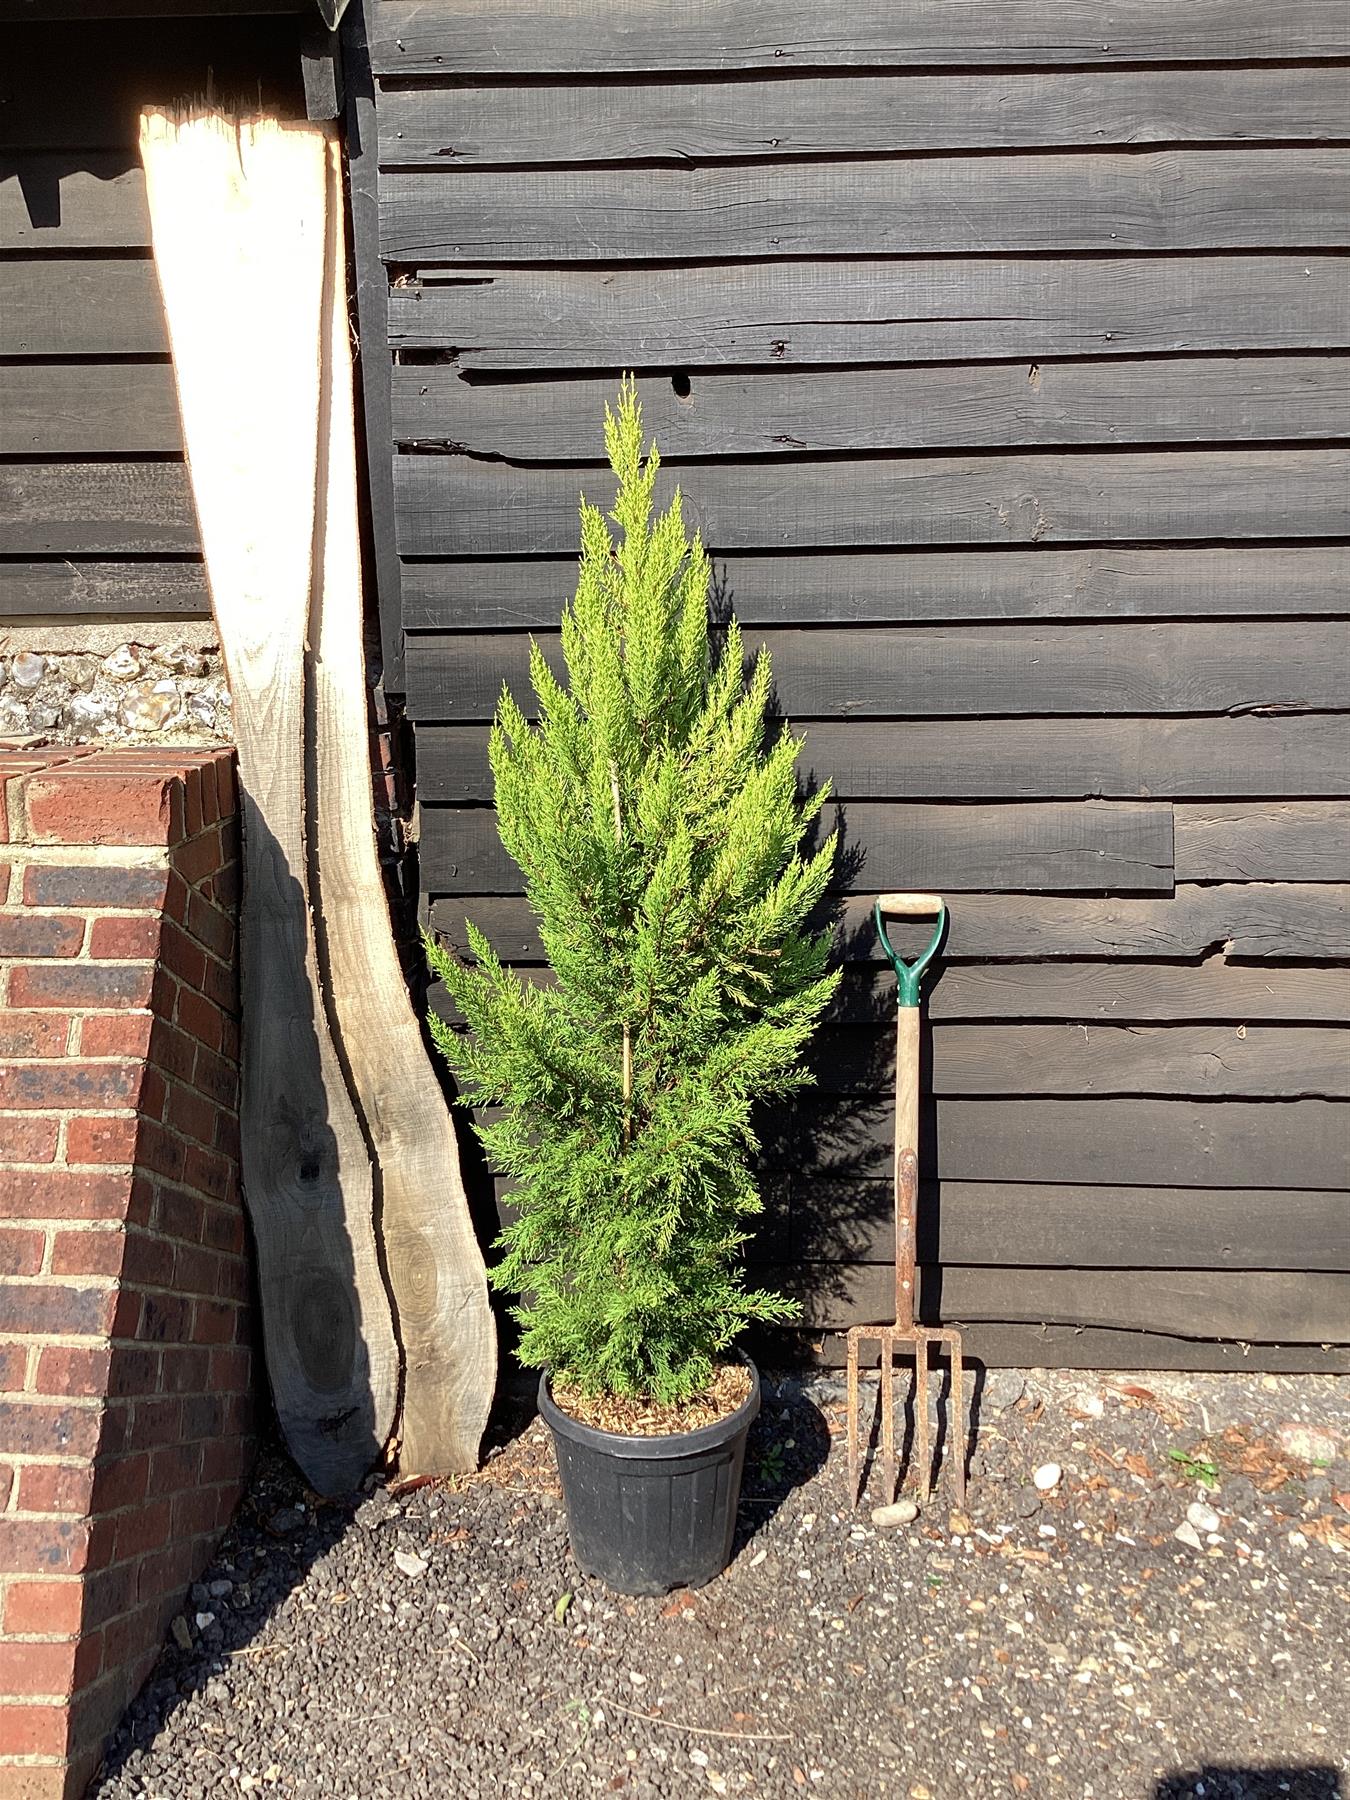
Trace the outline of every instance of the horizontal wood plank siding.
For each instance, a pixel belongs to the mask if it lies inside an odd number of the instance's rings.
[[[5,26],[5,90],[0,111],[0,570],[0,614],[23,618],[119,615],[126,619],[199,616],[210,612],[185,472],[166,332],[153,264],[137,138],[140,108],[207,91],[291,118],[305,114],[299,48],[304,14],[297,0],[258,2],[247,17],[204,2],[184,10],[147,0],[132,18],[116,18],[85,0],[63,0],[62,6],[21,9]]]
[[[623,370],[634,369],[666,470],[715,559],[716,604],[772,655],[777,704],[804,738],[803,772],[834,789],[822,823],[840,827],[844,852],[828,907],[846,974],[813,1056],[820,1088],[764,1120],[765,1225],[752,1254],[825,1331],[887,1311],[895,980],[879,957],[869,909],[878,889],[937,886],[951,897],[951,925],[928,1007],[920,1255],[926,1316],[961,1319],[992,1356],[1146,1366],[1234,1367],[1240,1341],[1270,1368],[1341,1367],[1350,1337],[1350,279],[1350,33],[1335,0],[1202,0],[1169,14],[1142,0],[1025,10],[982,0],[858,5],[836,19],[793,0],[711,10],[690,0],[544,0],[524,15],[477,0],[368,0],[380,166],[378,248],[388,270],[389,462],[419,794],[419,875],[429,924],[463,950],[466,913],[530,982],[548,981],[535,923],[496,835],[485,740],[503,681],[528,708],[528,638],[558,667],[558,617],[574,580],[579,495],[610,505],[598,420]],[[116,403],[150,424],[153,371]]]

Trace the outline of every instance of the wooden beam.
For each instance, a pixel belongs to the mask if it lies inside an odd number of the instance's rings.
[[[741,549],[1044,544],[1133,540],[1335,537],[1344,531],[1350,452],[1340,449],[1195,451],[857,459],[847,464],[787,460],[662,471],[660,494],[666,500],[677,482],[684,491],[686,519],[716,553]],[[394,463],[399,548],[404,555],[562,554],[575,549],[579,492],[607,510],[613,503],[614,479],[608,472],[528,469],[429,454],[399,456]]]
[[[898,369],[775,371],[683,377],[679,389],[656,376],[642,383],[644,421],[667,459],[940,449],[1318,439],[1344,435],[1350,403],[1350,358],[1245,356],[1138,360],[1103,357],[1076,363],[937,365]],[[404,365],[393,369],[393,435],[406,444],[444,444],[474,455],[523,462],[596,458],[600,442],[595,424],[614,395],[613,379],[473,382],[451,366]]]
[[[1275,548],[1121,548],[934,551],[872,551],[768,557],[742,553],[716,563],[717,596],[746,626],[907,624],[1032,619],[1077,620],[1342,613],[1350,586],[1350,550],[1343,546],[1288,544]],[[575,586],[575,552],[567,560],[534,558],[525,562],[417,562],[403,567],[404,620],[409,630],[553,629]]]
[[[1105,13],[1097,0],[1062,0],[1054,8],[1010,8],[989,1],[953,9],[948,0],[913,0],[900,10],[882,0],[867,0],[849,9],[847,30],[808,0],[771,0],[770,4],[710,12],[696,0],[639,0],[618,10],[607,0],[540,0],[528,10],[499,7],[493,0],[461,0],[452,8],[437,0],[384,0],[375,13],[374,62],[380,74],[447,76],[480,73],[684,70],[940,67],[987,65],[1341,58],[1345,51],[1344,17],[1335,0],[1288,0],[1277,8],[1256,0],[1191,0],[1185,8],[1160,12],[1153,0],[1115,0]]]
[[[1107,957],[1123,961],[1198,957],[1224,949],[1229,957],[1270,962],[1350,959],[1350,885],[1250,884],[1181,885],[1167,898],[966,895],[950,912],[942,961],[987,961],[995,958],[1068,960]],[[476,896],[433,900],[430,923],[462,954],[468,953],[463,921],[468,912],[506,962],[536,965],[544,960],[536,923],[523,897]],[[871,894],[838,898],[837,953],[848,962],[879,962],[879,949],[871,923]],[[1323,971],[1294,971],[1305,1004],[1335,976]],[[905,942],[897,928],[892,932],[904,955],[915,954],[922,944]],[[1282,972],[1274,988],[1262,983],[1268,999],[1281,990]],[[1250,994],[1237,1011],[1250,1017]],[[1344,1017],[1350,1018],[1350,992],[1346,992]],[[1237,971],[1244,982],[1258,972]]]
[[[1350,76],[1343,67],[1146,69],[956,74],[799,75],[790,80],[726,80],[715,70],[703,81],[643,82],[639,108],[631,84],[602,81],[389,87],[380,108],[380,155],[386,165],[461,169],[484,165],[723,160],[969,149],[999,150],[1273,141],[1280,143],[1341,137],[1350,108]]]
[[[186,470],[181,462],[110,462],[0,463],[0,513],[6,520],[6,551],[21,556],[195,553],[200,544]]]
[[[799,766],[809,782],[829,781],[839,799],[925,799],[1158,798],[1340,795],[1350,763],[1350,717],[1345,714],[1288,714],[1269,717],[1096,717],[1086,733],[1081,718],[859,721],[809,724]],[[488,803],[493,797],[486,725],[424,726],[417,733],[418,790],[423,803]]]
[[[464,370],[687,369],[732,365],[786,368],[843,362],[871,363],[1236,350],[1342,350],[1350,341],[1350,296],[1341,259],[1331,255],[978,259],[814,261],[807,259],[681,268],[457,269],[452,276],[390,292],[390,339],[395,348],[441,348]]]
[[[983,254],[1002,252],[1202,251],[1341,247],[1350,231],[1350,157],[1340,149],[1297,147],[1279,151],[1210,149],[1111,154],[974,156],[631,170],[621,168],[387,173],[381,187],[381,254],[393,263],[676,261],[696,245],[699,258]]]
[[[75,561],[64,559],[45,562],[0,562],[0,616],[129,614],[133,616],[195,618],[210,615],[210,602],[203,567],[199,561]]]
[[[92,456],[102,454],[181,454],[182,440],[172,368],[166,363],[53,363],[0,365],[0,454],[11,456]]]
[[[1350,865],[1350,802],[1343,801],[1270,802],[1180,805],[1176,809],[1178,878],[1187,880],[1280,881],[1309,882],[1343,880]]]
[[[750,655],[762,644],[772,659],[777,701],[791,721],[911,716],[986,717],[991,715],[1213,713],[1256,708],[1332,709],[1350,706],[1350,629],[1344,621],[1252,621],[1240,630],[1215,622],[965,627],[956,631],[903,627],[861,634],[847,628],[756,633],[746,644]],[[420,721],[484,721],[492,718],[504,682],[528,713],[534,710],[528,679],[529,640],[522,635],[446,636],[419,640],[408,678],[409,715]],[[535,639],[558,674],[564,669],[557,633],[537,633]],[[822,755],[819,773],[830,773]]]
[[[1171,811],[1165,806],[1101,803],[986,806],[881,806],[862,803],[849,807],[841,852],[861,859],[868,888],[908,885],[943,891],[1171,891]],[[519,885],[520,876],[498,839],[494,812],[484,808],[460,810],[427,807],[422,813],[421,870],[424,890],[431,894],[508,892]]]

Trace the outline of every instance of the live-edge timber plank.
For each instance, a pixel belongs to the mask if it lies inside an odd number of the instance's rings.
[[[5,550],[20,556],[177,553],[197,551],[199,538],[186,471],[181,462],[0,463],[0,517],[5,518]]]
[[[145,248],[150,242],[144,180],[139,168],[133,165],[131,152],[87,153],[70,152],[0,157],[0,249],[26,252],[94,248]]]
[[[921,1189],[918,1214],[918,1254],[923,1262],[1075,1268],[1346,1269],[1350,1267],[1350,1197],[1327,1191],[1085,1186],[944,1181]],[[789,1205],[791,1255],[807,1261],[890,1262],[894,1252],[893,1207],[889,1183],[854,1187],[804,1183],[772,1197]]]
[[[1336,713],[1224,717],[1096,717],[1088,726],[1082,718],[921,720],[809,724],[799,767],[814,782],[827,780],[840,799],[930,799],[1155,798],[1341,795],[1350,767],[1350,714]],[[487,725],[426,726],[417,733],[418,786],[423,803],[482,803],[492,800]]]
[[[852,805],[846,812],[843,852],[860,857],[869,887],[905,884],[926,889],[978,891],[996,888],[1017,891],[1171,891],[1172,811],[1165,806],[1092,802],[961,807]],[[422,814],[421,863],[424,887],[431,893],[505,892],[519,884],[519,874],[498,839],[494,812],[483,808],[459,810],[427,807]]]
[[[168,355],[168,343],[152,262],[140,256],[64,259],[35,256],[0,260],[0,354],[37,356]]]
[[[131,616],[197,617],[210,615],[210,604],[203,566],[197,561],[80,561],[65,558],[42,562],[0,562],[0,616],[127,614]]]
[[[644,423],[667,458],[917,449],[1316,439],[1345,435],[1350,407],[1350,357],[1246,357],[1162,359],[1096,358],[1079,363],[943,365],[885,369],[709,374],[693,377],[679,395],[659,376],[642,383]],[[407,365],[393,369],[393,436],[403,443],[447,443],[472,454],[525,462],[596,458],[597,422],[613,395],[614,380],[470,382],[450,366]]]
[[[968,895],[950,909],[943,962],[1005,959],[1083,959],[1101,957],[1127,961],[1198,957],[1223,948],[1230,957],[1274,963],[1320,960],[1350,960],[1350,885],[1249,884],[1181,885],[1167,898]],[[520,895],[435,899],[431,906],[431,925],[466,955],[465,913],[481,927],[504,961],[536,965],[544,959],[535,918]],[[872,895],[860,894],[842,899],[837,927],[838,954],[846,960],[879,962],[880,954],[871,922]],[[1246,984],[1242,996],[1222,1005],[1228,1017],[1249,1017],[1253,998],[1278,1005],[1288,970],[1256,985],[1257,970],[1228,968],[1227,975]],[[1303,1009],[1336,989],[1336,975],[1324,970],[1293,970],[1300,1002],[1287,1017],[1318,1016]],[[912,956],[923,946],[916,936],[912,945],[895,926],[891,933],[902,953]],[[1163,1004],[1182,1004],[1163,978]],[[1339,1016],[1350,1020],[1350,990],[1345,991]]]
[[[643,0],[617,9],[607,0],[539,0],[528,9],[503,8],[492,0],[384,0],[376,9],[372,56],[378,72],[397,75],[556,72],[845,67],[901,67],[1263,59],[1315,59],[1344,56],[1344,16],[1334,0],[1191,0],[1185,8],[1159,9],[1154,0],[1062,0],[1053,8],[982,4],[954,7],[949,0],[912,0],[902,8],[876,0],[850,7],[845,30],[831,13],[803,0],[771,0],[710,10],[696,0]]]
[[[0,455],[91,456],[107,453],[181,453],[182,440],[171,366],[164,364],[120,363],[53,363],[0,365]],[[59,302],[59,287],[51,296]]]
[[[1350,870],[1350,801],[1295,801],[1213,805],[1189,804],[1176,807],[1177,879],[1211,881],[1343,881]]]
[[[957,631],[901,627],[860,636],[851,630],[770,631],[748,641],[751,655],[761,642],[772,658],[778,704],[790,719],[1117,713],[1214,712],[1278,706],[1310,711],[1350,705],[1350,627],[1339,620],[1246,623],[1240,631],[1219,623],[1132,623],[1104,625],[967,627]],[[417,721],[472,721],[492,718],[504,682],[530,713],[527,637],[464,635],[418,640],[408,672],[409,713]],[[555,670],[562,671],[558,635],[539,633],[536,640]]]
[[[941,545],[1029,545],[1128,539],[1142,540],[1340,536],[1345,531],[1350,452],[1339,449],[1123,451],[1093,454],[870,458],[830,461],[727,462],[678,470],[689,523],[717,553],[742,549]],[[578,491],[607,510],[615,488],[609,472],[525,469],[451,456],[404,454],[393,460],[399,546],[403,555],[560,554],[576,549]],[[668,498],[677,477],[664,470],[659,491]]]
[[[1157,143],[1315,140],[1341,138],[1350,108],[1350,77],[1343,68],[1285,68],[1080,70],[948,75],[881,74],[861,81],[855,73],[730,82],[711,72],[706,82],[644,82],[637,106],[632,85],[580,79],[550,84],[393,86],[382,95],[379,151],[385,165],[462,168],[485,165],[753,158],[967,149],[1002,150]]]
[[[1350,550],[1340,546],[1290,544],[1275,548],[1103,548],[906,552],[805,553],[786,558],[740,554],[715,564],[719,595],[745,625],[890,624],[1031,619],[1065,620],[1343,613],[1350,588]],[[403,572],[404,621],[409,630],[465,631],[555,627],[576,580],[574,556],[567,561],[406,563]]]
[[[716,267],[460,269],[453,280],[394,289],[390,295],[390,338],[394,348],[447,348],[461,368],[484,370],[682,368],[738,364],[784,368],[818,364],[1232,350],[1343,349],[1350,341],[1350,285],[1338,256],[1249,256],[817,261],[772,261]]]
[[[1109,1327],[1169,1332],[1179,1338],[1343,1344],[1350,1340],[1350,1276],[1338,1272],[1157,1270],[1101,1272],[945,1265],[941,1270],[920,1267],[918,1314],[926,1322],[992,1320]],[[806,1326],[838,1326],[880,1319],[893,1304],[894,1274],[880,1265],[797,1265],[765,1269],[766,1281],[802,1300]]]
[[[1334,148],[1300,147],[1281,150],[1171,150],[1133,154],[966,156],[692,168],[393,172],[381,176],[381,255],[392,263],[671,261],[697,250],[700,257],[931,256],[1024,252],[1232,250],[1341,247],[1350,233],[1347,187],[1350,156]]]

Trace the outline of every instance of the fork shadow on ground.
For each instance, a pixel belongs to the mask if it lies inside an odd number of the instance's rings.
[[[1268,1766],[1207,1765],[1201,1769],[1177,1772],[1159,1780],[1150,1800],[1345,1800],[1339,1772],[1330,1765]]]

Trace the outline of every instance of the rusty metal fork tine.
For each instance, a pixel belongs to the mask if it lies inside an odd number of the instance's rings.
[[[921,1334],[915,1341],[915,1442],[918,1467],[920,1494],[927,1500],[932,1490],[931,1459],[928,1425],[928,1342]]]
[[[964,1385],[962,1344],[959,1337],[954,1336],[949,1342],[951,1373],[951,1420],[949,1426],[949,1438],[954,1456],[955,1491],[958,1505],[964,1506],[966,1486],[967,1431],[963,1389]]]
[[[859,1340],[851,1331],[847,1343],[847,1363],[848,1475],[851,1505],[855,1511],[860,1501],[858,1475],[859,1449],[858,1438],[859,1384]]]
[[[887,1333],[881,1340],[881,1350],[879,1358],[879,1371],[882,1429],[884,1504],[889,1504],[895,1499],[897,1472],[894,1418],[894,1342]]]

